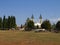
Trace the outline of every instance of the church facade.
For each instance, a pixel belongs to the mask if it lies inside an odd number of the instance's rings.
[[[34,23],[34,26],[37,27],[41,28],[42,20],[42,16],[40,14],[39,21],[35,22],[32,15],[32,18],[31,18]]]

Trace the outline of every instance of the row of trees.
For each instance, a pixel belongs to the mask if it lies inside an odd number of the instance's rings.
[[[7,19],[4,15],[3,20],[1,16],[0,18],[0,29],[4,29],[2,30],[14,28],[16,27],[16,20],[15,16],[8,16],[8,17]]]
[[[55,24],[51,25],[50,21],[49,20],[45,20],[45,22],[44,20],[41,26],[41,27],[50,31],[51,31],[51,29],[56,31],[60,31],[60,21],[59,21]]]

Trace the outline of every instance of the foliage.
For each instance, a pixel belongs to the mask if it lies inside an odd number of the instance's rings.
[[[8,23],[7,23],[9,30],[11,27],[11,18],[12,17],[8,16]]]
[[[16,26],[16,20],[14,16],[11,16],[11,28],[15,28]]]
[[[16,21],[15,16],[8,16],[8,17],[7,19],[4,15],[3,19],[3,21],[1,17],[0,20],[0,27],[1,29],[1,25],[3,30],[8,29],[15,28],[16,26]]]
[[[29,19],[28,21],[28,17],[25,25],[25,30],[28,31],[32,30],[34,27],[34,22],[31,20]]]
[[[57,29],[56,28],[56,24],[53,24],[52,27],[53,30]]]
[[[2,29],[2,18],[0,16],[0,29]]]
[[[45,29],[50,30],[51,28],[51,24],[49,20],[45,20],[42,24],[41,27]]]
[[[7,21],[5,15],[3,18],[3,30],[6,29],[7,25]]]
[[[60,22],[59,20],[56,24],[56,28],[59,32],[60,30]]]

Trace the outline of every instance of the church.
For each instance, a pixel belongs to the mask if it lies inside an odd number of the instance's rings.
[[[37,27],[41,28],[42,20],[42,16],[40,14],[39,21],[35,22],[34,19],[33,14],[31,18],[31,20],[34,22],[34,26]]]

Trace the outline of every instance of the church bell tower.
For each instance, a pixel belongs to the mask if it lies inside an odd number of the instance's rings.
[[[40,19],[40,24],[42,24],[42,17],[40,13],[39,21]]]
[[[31,20],[34,21],[34,17],[32,13]]]

